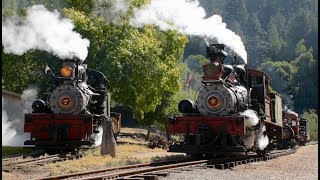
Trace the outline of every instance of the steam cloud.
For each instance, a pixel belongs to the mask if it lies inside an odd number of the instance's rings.
[[[259,119],[256,112],[253,110],[249,109],[239,114],[245,116],[245,123],[247,130],[247,131],[243,139],[244,144],[247,149],[251,149],[255,144],[256,148],[257,148],[261,150],[265,149],[269,143],[269,139],[265,132],[266,130],[266,128],[264,124],[262,124],[260,128],[257,130],[250,129],[252,128],[252,127],[257,125],[259,123]]]
[[[265,133],[266,129],[265,125],[262,125],[256,133],[256,142],[255,140],[257,148],[259,148],[261,150],[265,149],[269,143],[269,139],[267,135]]]
[[[101,145],[102,141],[103,129],[100,125],[99,129],[98,127],[99,133],[95,134],[92,134],[91,137],[94,141],[94,146],[96,146],[96,147],[100,145]]]
[[[181,33],[189,35],[194,35],[204,37],[210,39],[216,39],[218,43],[222,43],[229,47],[233,50],[247,63],[247,54],[243,43],[240,37],[230,30],[226,28],[226,24],[222,21],[222,17],[218,15],[214,15],[206,19],[206,13],[204,9],[199,6],[198,0],[191,1],[181,0],[151,0],[151,3],[141,9],[136,9],[134,13],[134,17],[130,21],[131,25],[139,27],[150,24],[154,24],[158,26],[162,30],[176,30]]]
[[[62,59],[70,58],[71,59],[76,57],[83,61],[84,61],[87,56],[90,43],[88,39],[82,39],[81,35],[73,30],[75,26],[69,19],[62,18],[57,10],[53,12],[48,11],[43,5],[36,5],[27,8],[26,17],[13,16],[13,17],[2,18],[2,43],[5,53],[12,53],[18,55],[23,55],[27,50],[36,49],[46,51],[55,55]]]
[[[117,23],[116,17],[118,17],[118,15],[121,15],[127,12],[128,8],[128,5],[126,1],[124,0],[111,0],[112,3],[110,7],[110,4],[109,6],[110,0],[96,0],[94,6],[94,12],[100,16],[104,16],[106,18],[111,20],[115,23]],[[108,7],[105,7],[106,6]]]
[[[254,110],[248,109],[249,110],[245,110],[245,111],[240,113],[240,115],[244,115],[245,116],[245,120],[246,124],[245,122],[247,128],[250,128],[258,124],[259,120],[259,119],[256,112]]]
[[[23,132],[24,122],[24,113],[29,112],[30,114],[31,110],[31,106],[37,95],[37,91],[34,89],[26,89],[28,90],[24,90],[22,95],[21,96],[22,102],[13,103],[10,99],[10,104],[4,97],[2,100],[2,145],[7,146],[20,146],[18,147],[24,146],[24,141],[31,138],[29,133],[25,133]]]
[[[284,106],[284,109],[285,113],[294,115],[294,116],[298,117],[298,114],[287,107],[287,106],[288,105]]]

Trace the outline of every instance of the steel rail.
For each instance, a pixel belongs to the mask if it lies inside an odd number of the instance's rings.
[[[160,166],[147,168],[143,169],[138,169],[138,170],[122,172],[110,174],[97,176],[81,178],[79,179],[88,180],[96,180],[112,178],[117,178],[134,175],[156,171],[168,169],[183,167],[195,165],[203,164],[207,163],[208,160],[201,160],[197,161],[194,161],[182,163],[173,164]]]
[[[281,150],[274,152],[268,153],[265,157],[257,156],[256,154],[252,154],[248,156],[237,156],[220,158],[185,162],[180,163],[176,161],[176,162],[169,161],[167,162],[163,162],[147,163],[132,165],[115,167],[96,170],[88,171],[81,172],[62,175],[38,178],[35,180],[51,180],[71,178],[84,179],[104,179],[113,178],[128,177],[133,176],[138,174],[149,173],[155,171],[184,167],[201,164],[207,164],[206,166],[210,167],[214,167],[218,169],[223,169],[232,167],[243,164],[256,162],[269,160],[280,156],[290,154],[296,152],[293,148],[292,150]],[[111,174],[98,175],[89,177],[80,177],[82,176],[91,175],[101,173],[106,173],[113,170],[127,170],[133,168],[144,168],[144,169],[140,169],[131,171],[120,172]],[[150,167],[148,169],[143,167]],[[151,167],[148,166],[157,166],[155,167]],[[165,164],[167,165],[160,165]]]
[[[142,167],[151,166],[152,163],[144,163],[142,164],[130,165],[126,166],[122,166],[109,168],[96,170],[80,172],[78,173],[73,173],[62,175],[53,176],[38,178],[35,180],[54,180],[68,178],[78,176],[80,176],[92,174],[105,172],[115,170],[127,169],[134,168]]]

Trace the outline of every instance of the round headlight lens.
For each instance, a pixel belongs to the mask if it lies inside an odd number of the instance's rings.
[[[68,66],[66,66],[62,68],[61,71],[61,75],[64,77],[71,77],[72,75],[72,68]]]

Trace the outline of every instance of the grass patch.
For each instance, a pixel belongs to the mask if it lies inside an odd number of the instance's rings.
[[[101,169],[111,167],[121,166],[134,164],[154,162],[155,161],[159,161],[161,158],[166,156],[166,151],[160,148],[150,149],[144,146],[131,144],[122,144],[117,146],[115,159],[108,155],[106,156],[100,156],[100,148],[92,149],[85,151],[83,157],[77,160],[68,161],[45,165],[45,168],[48,169],[49,176],[56,175],[71,173],[96,169]]]
[[[21,155],[25,153],[31,152],[33,150],[30,148],[17,147],[7,146],[2,146],[2,157],[9,156],[18,155],[22,154]]]

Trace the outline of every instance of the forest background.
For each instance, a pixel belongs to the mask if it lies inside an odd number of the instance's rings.
[[[55,1],[37,0],[2,0],[2,17],[17,15],[24,16],[27,7],[36,4],[41,4],[51,11],[56,10],[69,19],[76,25],[74,30],[90,41],[89,53],[85,61],[89,68],[98,70],[104,73],[110,82],[110,91],[112,95],[112,104],[115,110],[121,111],[127,118],[131,116],[145,126],[154,126],[163,127],[168,117],[178,113],[177,105],[181,99],[194,99],[196,92],[200,86],[202,74],[202,65],[207,62],[206,55],[206,43],[202,37],[183,35],[173,30],[161,31],[157,26],[149,25],[139,28],[131,26],[129,22],[135,8],[140,8],[151,1],[147,0],[124,0],[127,6],[125,11],[113,11],[116,0],[59,0]],[[312,139],[318,139],[318,0],[289,0],[199,0],[200,6],[204,7],[208,17],[217,14],[222,17],[228,28],[240,36],[246,48],[248,56],[248,67],[263,70],[271,77],[271,84],[274,90],[281,94],[285,107],[295,111],[308,120],[310,124],[310,135]],[[39,95],[50,90],[49,76],[44,74],[44,66],[46,62],[54,72],[59,70],[62,62],[58,57],[44,51],[30,50],[21,56],[5,53],[2,46],[2,88],[21,93],[26,89],[31,88],[37,89]],[[192,80],[188,83],[187,78],[193,76]]]

